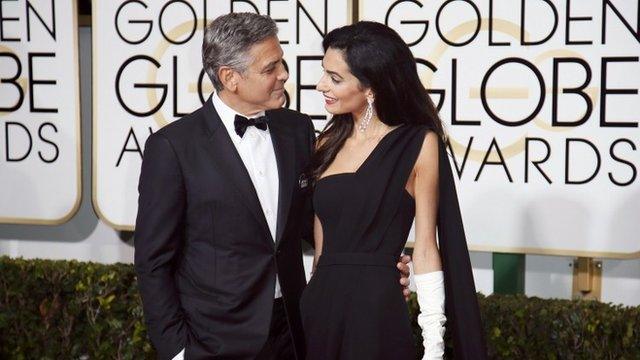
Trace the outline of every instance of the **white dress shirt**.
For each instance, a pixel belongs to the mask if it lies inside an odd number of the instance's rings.
[[[278,209],[279,179],[275,153],[269,129],[265,131],[258,129],[254,126],[249,126],[241,138],[235,131],[234,121],[237,114],[241,115],[227,105],[214,93],[211,100],[241,158],[254,186],[274,242],[276,238],[276,229]],[[275,298],[282,297],[278,279],[276,275]],[[263,116],[265,112],[261,112],[251,117]]]
[[[258,129],[254,126],[249,126],[241,138],[235,131],[234,121],[236,115],[247,116],[238,113],[227,105],[214,93],[211,98],[212,103],[221,119],[250,177],[255,189],[273,240],[275,242],[278,209],[279,179],[276,159],[269,129],[265,131]],[[282,297],[278,276],[276,274],[275,291],[275,298]],[[184,360],[184,350],[183,348],[179,353],[174,356],[173,360]],[[250,117],[252,118],[263,116],[265,112],[261,112]]]

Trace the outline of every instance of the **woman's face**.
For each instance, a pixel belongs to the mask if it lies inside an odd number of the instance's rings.
[[[329,48],[326,52],[323,59],[322,64],[324,71],[322,76],[316,87],[317,90],[323,93],[325,101],[325,107],[328,112],[332,114],[338,114],[351,113],[355,115],[362,113],[367,103],[367,96],[371,91],[362,88],[358,79],[351,73],[341,50]]]

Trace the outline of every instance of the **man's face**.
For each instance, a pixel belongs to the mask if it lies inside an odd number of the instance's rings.
[[[252,46],[249,51],[250,61],[250,65],[238,82],[236,94],[241,101],[253,112],[256,112],[279,108],[283,106],[286,100],[284,85],[289,75],[285,69],[283,61],[283,51],[280,46],[278,38],[274,36]]]

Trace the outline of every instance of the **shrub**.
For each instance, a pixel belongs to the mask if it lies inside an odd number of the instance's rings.
[[[0,256],[0,359],[154,359],[155,353],[147,338],[140,301],[132,265],[126,264],[106,265],[86,262],[12,259]],[[486,295],[478,294],[490,358],[502,359],[640,359],[640,307],[626,307],[591,301],[550,300],[520,295]],[[416,319],[418,308],[414,293],[408,304],[412,318],[415,342],[422,353],[422,341]],[[452,352],[450,334],[444,335],[447,343],[446,353],[450,356]]]

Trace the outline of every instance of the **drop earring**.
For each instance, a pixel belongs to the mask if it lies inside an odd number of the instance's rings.
[[[373,104],[374,100],[371,98],[367,98],[367,102],[368,104],[361,122],[360,122],[359,126],[359,130],[362,132],[366,131],[366,130],[370,123],[373,116]]]

